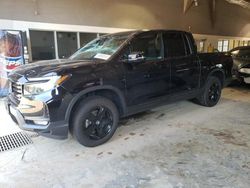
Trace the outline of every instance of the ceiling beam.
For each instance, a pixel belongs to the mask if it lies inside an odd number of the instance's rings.
[[[184,14],[188,12],[187,11],[192,7],[194,1],[192,0],[184,0],[184,4],[183,11]]]
[[[209,11],[211,23],[212,27],[214,27],[216,20],[216,4],[217,0],[208,0],[209,2]]]

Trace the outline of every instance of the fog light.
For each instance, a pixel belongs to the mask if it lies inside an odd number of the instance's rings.
[[[45,125],[43,126],[48,125],[48,121],[35,120],[34,123],[40,125]]]

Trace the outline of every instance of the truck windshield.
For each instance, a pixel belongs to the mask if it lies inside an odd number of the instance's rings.
[[[108,60],[121,46],[128,37],[128,35],[108,35],[106,36],[105,36],[95,39],[80,49],[70,57],[70,59],[75,60],[88,60],[95,59]]]

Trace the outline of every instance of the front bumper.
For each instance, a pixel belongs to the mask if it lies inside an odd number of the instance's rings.
[[[237,79],[240,81],[244,81],[245,83],[250,84],[250,68],[242,68],[238,70],[234,70],[234,75],[236,78]]]
[[[26,98],[21,98],[20,102],[18,104],[14,102],[13,96],[11,94],[6,98],[5,103],[5,105],[6,109],[13,120],[20,128],[24,130],[37,132],[39,134],[47,137],[59,139],[64,139],[68,137],[68,125],[67,123],[63,121],[51,122],[50,120],[48,108],[47,104],[43,102],[34,100],[30,100]]]
[[[250,68],[246,68],[242,67],[244,68],[239,69],[239,73],[240,77],[242,77],[245,83],[250,84]]]
[[[250,84],[250,76],[248,77],[244,77],[244,82],[248,84]]]

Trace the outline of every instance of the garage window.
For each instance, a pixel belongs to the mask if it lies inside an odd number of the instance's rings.
[[[200,52],[204,52],[205,50],[205,41],[199,41],[199,46],[198,51]]]
[[[97,37],[97,33],[80,33],[80,46],[82,47]]]
[[[227,52],[229,48],[229,40],[219,40],[218,43],[218,50],[221,52]]]
[[[55,59],[55,48],[54,39],[54,35],[53,31],[37,31],[31,30],[29,31],[30,35],[31,47],[32,53],[32,57],[33,61],[42,60],[46,60]]]
[[[71,32],[57,32],[57,36],[58,52],[58,56],[60,59],[64,59],[67,58],[74,53],[77,49],[77,33]]]
[[[248,46],[248,41],[243,41],[243,46]]]

